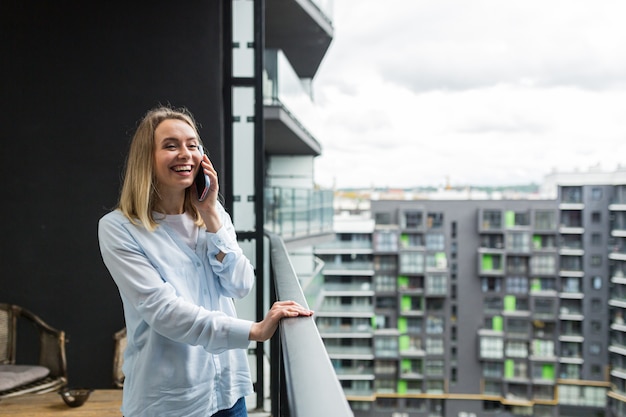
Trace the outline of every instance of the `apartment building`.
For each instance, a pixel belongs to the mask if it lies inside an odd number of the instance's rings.
[[[625,260],[626,190],[624,170],[613,173],[561,174],[547,178],[552,196],[544,199],[486,200],[371,200],[371,213],[355,222],[336,217],[336,243],[317,247],[316,252],[324,262],[324,297],[316,322],[355,416],[437,416],[454,417],[485,416],[624,416],[626,408],[626,327],[623,321],[626,297]]]

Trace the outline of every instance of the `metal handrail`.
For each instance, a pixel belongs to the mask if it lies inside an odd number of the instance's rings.
[[[272,383],[271,391],[273,396],[280,395],[272,404],[272,415],[284,417],[317,417],[322,416],[345,417],[353,415],[314,321],[312,317],[287,318],[281,321],[279,333],[280,344],[272,350],[272,355],[278,353],[280,369],[273,369]],[[303,292],[283,241],[278,235],[266,232],[270,242],[270,255],[276,296],[278,300],[293,300],[308,308]],[[274,356],[272,362],[276,360]]]

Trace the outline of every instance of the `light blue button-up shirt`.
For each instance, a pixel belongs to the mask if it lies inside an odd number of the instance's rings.
[[[125,417],[171,416],[200,417],[210,416],[219,410],[232,407],[238,399],[253,393],[246,352],[252,321],[237,319],[233,299],[246,296],[253,288],[254,270],[238,245],[232,221],[220,205],[223,227],[214,234],[200,230],[195,251],[185,244],[180,235],[163,222],[152,232],[132,223],[118,210],[104,216],[99,223],[99,243],[104,262],[118,287],[123,305],[127,330],[127,347],[125,351],[123,370],[125,377],[122,408]],[[226,255],[220,263],[214,256],[221,251]]]

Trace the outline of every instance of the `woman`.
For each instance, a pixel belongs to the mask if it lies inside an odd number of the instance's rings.
[[[99,243],[104,262],[118,287],[123,304],[128,337],[123,369],[125,376],[122,410],[125,417],[146,416],[200,416],[247,416],[244,397],[253,393],[246,354],[250,341],[265,341],[273,335],[280,320],[285,317],[310,316],[312,312],[291,301],[275,303],[262,321],[253,322],[237,318],[232,298],[243,298],[253,288],[254,270],[238,244],[230,217],[218,201],[218,176],[209,158],[203,153],[196,123],[188,110],[159,107],[148,112],[140,123],[131,142],[118,208],[102,217],[99,223]],[[202,169],[211,179],[207,197],[200,203],[194,184],[195,175]]]

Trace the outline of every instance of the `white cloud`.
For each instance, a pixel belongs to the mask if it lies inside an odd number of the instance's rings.
[[[370,0],[335,0],[335,38],[314,82],[316,100],[321,112],[321,124],[316,130],[324,154],[316,160],[316,179],[322,186],[406,186],[443,184],[448,176],[453,184],[500,184],[537,182],[554,168],[566,170],[600,164],[608,170],[625,161],[626,118],[622,115],[626,97],[626,27],[621,20],[626,13],[626,3],[615,1],[523,1],[479,0],[468,2],[449,0],[390,0],[384,3]]]

